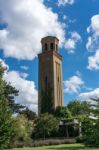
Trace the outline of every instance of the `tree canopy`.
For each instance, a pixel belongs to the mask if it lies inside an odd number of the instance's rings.
[[[90,114],[90,110],[91,106],[90,102],[86,101],[74,100],[70,102],[69,102],[67,106],[67,107],[72,114],[72,115],[76,117],[76,116],[83,115],[89,115]]]
[[[63,107],[59,106],[56,108],[54,115],[55,113],[55,117],[63,119],[67,119],[72,117],[71,113],[67,107]]]

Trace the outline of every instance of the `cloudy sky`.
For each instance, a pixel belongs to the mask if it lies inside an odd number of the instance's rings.
[[[7,71],[4,76],[4,79],[9,82],[19,90],[19,96],[15,100],[19,103],[23,104],[27,106],[34,111],[37,111],[38,91],[38,59],[37,55],[41,52],[41,46],[40,41],[42,37],[50,35],[59,37],[60,43],[60,53],[63,58],[63,77],[64,99],[64,105],[66,105],[70,100],[75,99],[88,100],[92,97],[99,97],[99,0],[38,0],[0,0],[0,60],[3,66],[7,66]]]

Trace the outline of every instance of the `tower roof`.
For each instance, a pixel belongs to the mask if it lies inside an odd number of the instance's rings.
[[[41,40],[41,43],[46,40],[48,39],[53,40],[57,40],[59,43],[59,39],[57,37],[53,36],[45,36],[47,37],[43,37]]]

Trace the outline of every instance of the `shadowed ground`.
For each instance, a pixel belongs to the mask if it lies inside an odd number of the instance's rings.
[[[60,145],[56,146],[58,145],[54,146],[49,146],[34,148],[22,148],[16,149],[18,148],[12,150],[99,150],[99,148],[87,148],[80,144],[67,144],[65,145]]]

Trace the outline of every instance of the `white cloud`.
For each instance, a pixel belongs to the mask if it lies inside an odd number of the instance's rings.
[[[26,71],[28,70],[28,66],[21,66],[21,70],[22,69]]]
[[[67,16],[65,15],[63,15],[63,20],[67,20]]]
[[[99,49],[99,15],[94,15],[91,19],[91,23],[89,27],[87,28],[87,32],[92,35],[88,37],[88,41],[87,42],[86,47],[89,51],[92,50],[94,51],[95,50]]]
[[[88,32],[92,32],[97,36],[99,36],[99,15],[96,15],[92,17],[91,20],[91,24],[87,29]]]
[[[94,56],[90,56],[88,59],[88,64],[87,68],[90,70],[99,70],[99,50],[97,50]]]
[[[84,93],[79,94],[79,99],[84,100],[91,100],[93,98],[99,98],[99,88],[97,88],[92,91]]]
[[[33,111],[37,112],[38,100],[38,93],[36,89],[35,84],[33,81],[25,80],[27,79],[23,78],[22,74],[18,73],[20,72],[12,71],[7,72],[4,76],[4,78],[8,83],[10,82],[12,86],[14,86],[18,91],[19,89],[19,96],[15,98],[16,102],[26,106],[30,108]]]
[[[75,76],[70,77],[68,80],[64,81],[64,92],[67,93],[72,93],[70,94],[74,93],[78,93],[80,90],[81,86],[85,85],[84,84],[84,81],[82,80],[80,76],[75,75]]]
[[[28,73],[22,72],[20,72],[20,77],[24,78],[25,79],[28,77]]]
[[[73,5],[75,1],[73,0],[58,0],[58,6],[62,6],[61,5],[63,6],[68,5]]]
[[[48,8],[43,4],[43,0],[6,0],[0,0],[0,9],[2,13],[3,17],[5,21],[8,25],[6,29],[2,30],[0,30],[0,48],[2,48],[6,57],[13,57],[19,59],[27,59],[31,60],[31,59],[35,58],[40,51],[41,46],[40,43],[41,38],[48,35],[52,35],[57,36],[60,40],[61,46],[64,41],[65,33],[63,26],[58,20],[58,15]]]
[[[88,40],[86,46],[87,50],[95,52],[96,53],[92,56],[88,57],[88,64],[87,68],[90,70],[99,70],[99,15],[94,15],[91,19],[91,24],[90,25],[87,29],[87,31],[90,35],[88,38]]]
[[[92,37],[88,37],[88,42],[87,40],[86,48],[89,49],[89,48],[92,44]]]
[[[4,60],[0,58],[0,62],[3,68],[4,68],[8,70],[9,68],[9,67],[5,62]]]
[[[76,48],[78,42],[81,41],[81,36],[76,32],[71,32],[71,37],[70,38],[66,40],[65,45],[66,50],[67,48],[68,53],[74,53],[74,51]]]

